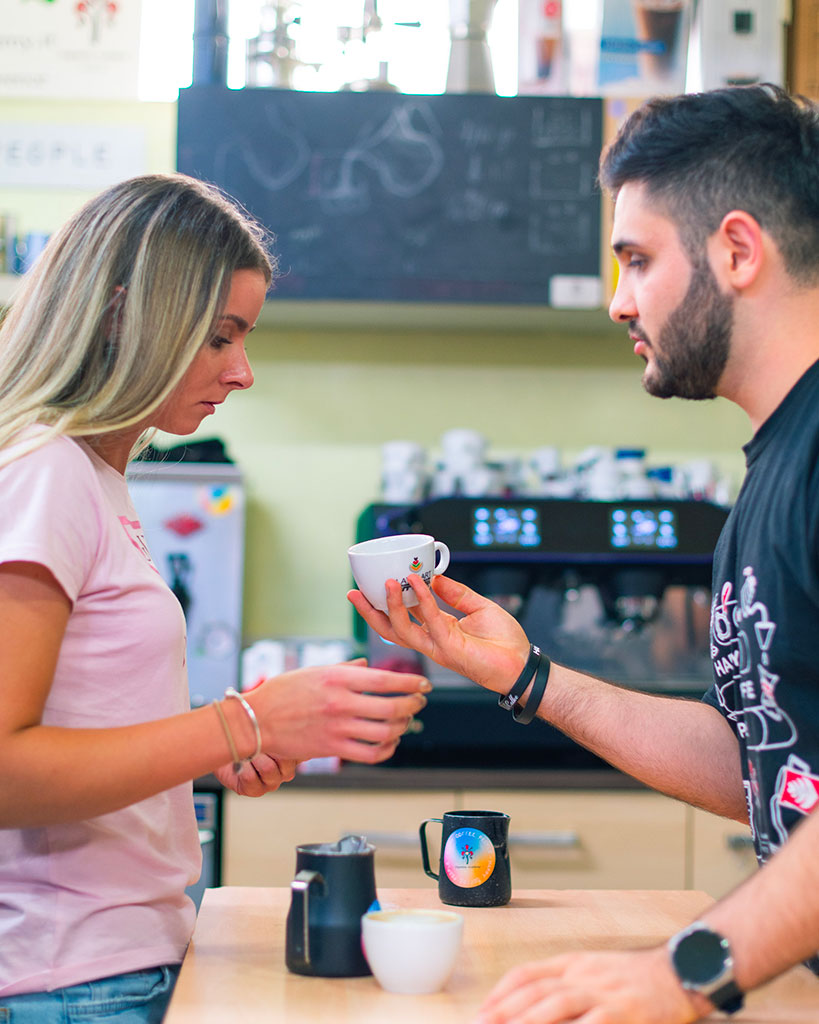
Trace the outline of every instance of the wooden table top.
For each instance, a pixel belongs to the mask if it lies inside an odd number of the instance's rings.
[[[443,991],[433,995],[394,995],[382,990],[374,978],[315,978],[288,973],[284,962],[285,922],[290,899],[289,888],[225,887],[206,891],[165,1024],[220,1024],[233,1019],[249,1024],[278,1021],[294,1024],[338,1024],[348,1021],[360,1024],[396,1024],[423,1019],[424,1024],[451,1024],[471,1021],[485,996],[504,972],[524,959],[538,959],[569,950],[634,948],[659,943],[697,917],[712,901],[705,892],[687,891],[516,890],[509,906],[497,908],[453,908],[465,916],[464,943],[456,969]],[[731,1019],[756,1024],[816,1024],[819,1019],[819,982],[805,967],[798,967],[748,996],[745,1010]],[[435,892],[428,889],[378,889],[381,906],[440,907]]]

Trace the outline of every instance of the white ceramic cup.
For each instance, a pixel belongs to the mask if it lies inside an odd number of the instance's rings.
[[[488,444],[487,439],[477,431],[464,428],[454,428],[443,434],[441,440],[441,446],[447,463],[454,465],[473,465],[484,460]]]
[[[434,575],[442,574],[449,564],[450,554],[447,545],[426,534],[407,534],[378,538],[356,544],[347,550],[353,575],[358,587],[374,607],[383,611],[387,611],[385,583],[387,579],[395,579],[402,585],[404,606],[411,607],[419,602],[408,581],[409,575],[419,575],[429,586]]]
[[[399,470],[383,471],[381,479],[381,492],[380,497],[383,502],[394,504],[414,504],[423,498],[426,487],[426,473],[420,469],[409,469],[403,468]]]
[[[394,909],[371,911],[362,917],[362,938],[365,956],[377,981],[387,991],[406,994],[422,994],[438,992],[445,985],[454,968],[462,944],[463,918],[459,913],[435,909]]]
[[[423,468],[426,463],[427,456],[426,449],[421,445],[415,442],[397,440],[384,443],[381,448],[382,468],[393,470],[411,468]]]

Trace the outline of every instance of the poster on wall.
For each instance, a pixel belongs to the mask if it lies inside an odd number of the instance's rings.
[[[518,14],[518,56],[519,92],[523,94],[564,94],[568,93],[568,56],[563,37],[562,0],[520,0]]]
[[[136,99],[142,0],[0,0],[0,97],[22,97],[68,99]]]
[[[692,0],[604,0],[599,63],[599,88],[602,95],[643,96],[658,94],[675,94],[684,91],[686,74]]]

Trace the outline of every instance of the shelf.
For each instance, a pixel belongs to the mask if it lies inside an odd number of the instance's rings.
[[[556,309],[545,306],[532,306],[436,303],[415,303],[273,300],[266,303],[260,321],[261,326],[275,329],[384,331],[417,330],[437,332],[542,334],[546,332],[582,335],[622,333],[622,328],[612,323],[604,309]]]
[[[623,328],[612,323],[604,309],[557,309],[545,306],[444,303],[417,303],[274,299],[266,302],[260,320],[260,326],[268,329],[371,332],[398,331],[457,332],[469,334],[505,334],[622,335]],[[17,275],[0,274],[0,306],[10,302],[21,279]]]

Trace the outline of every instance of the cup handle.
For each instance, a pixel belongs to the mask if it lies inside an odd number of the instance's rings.
[[[309,936],[309,910],[308,897],[310,885],[323,879],[317,871],[303,870],[297,873],[291,884],[292,928],[291,934],[293,943],[292,950],[293,958],[300,966],[309,967],[311,963]]]
[[[444,573],[448,566],[450,561],[450,552],[448,546],[444,543],[439,541],[435,541],[436,564],[433,571],[434,575],[438,575]],[[431,820],[439,820],[437,819],[428,819]]]
[[[431,878],[438,880],[439,875],[433,872],[430,865],[427,840],[426,835],[426,826],[431,822],[437,822],[443,825],[443,819],[427,819],[420,824],[419,832],[422,858],[424,872]]]

